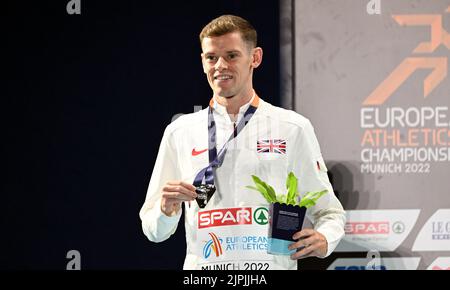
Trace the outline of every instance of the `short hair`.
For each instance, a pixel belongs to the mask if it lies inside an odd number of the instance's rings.
[[[214,19],[203,28],[199,36],[200,44],[202,44],[203,39],[207,37],[213,37],[225,35],[225,34],[235,32],[240,32],[242,39],[254,49],[257,45],[257,33],[253,26],[246,20],[238,16],[232,15],[223,15],[219,17]]]

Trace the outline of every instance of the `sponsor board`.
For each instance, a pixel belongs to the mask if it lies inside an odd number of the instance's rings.
[[[349,210],[346,212],[347,216],[347,222],[345,226],[345,236],[337,247],[335,251],[340,252],[365,252],[370,250],[385,251],[394,251],[406,238],[412,229],[420,212],[419,208],[411,210]]]
[[[440,211],[440,216],[429,217],[439,208],[449,208],[450,198],[447,178],[450,174],[450,82],[449,67],[450,45],[450,1],[392,0],[383,2],[383,12],[375,18],[358,12],[362,10],[361,1],[348,0],[348,5],[343,5],[338,1],[325,1],[320,7],[311,1],[296,1],[295,7],[283,6],[284,16],[295,25],[291,34],[283,34],[281,71],[287,83],[294,74],[293,83],[284,95],[284,103],[309,118],[317,131],[322,150],[326,156],[334,188],[345,208],[349,210],[345,236],[336,249],[337,252],[366,252],[372,249],[384,252],[397,251],[393,256],[418,256],[420,251],[450,251],[449,213]],[[351,23],[339,18],[332,18],[333,14],[350,17]],[[383,211],[397,208],[405,211]],[[291,66],[293,54],[295,66]]]
[[[387,258],[379,258],[379,263],[376,263],[376,265],[371,264],[372,261],[370,259],[362,258],[339,258],[334,261],[328,268],[328,270],[417,270],[421,257],[413,257],[391,258]]]
[[[439,209],[432,215],[424,225],[418,235],[414,243],[412,250],[415,251],[450,251],[450,209]]]
[[[198,269],[213,270],[254,270],[277,269],[281,267],[275,263],[274,264],[272,255],[267,254],[268,238],[268,211],[267,207],[256,206],[252,207],[226,208],[211,210],[206,210],[198,212],[197,248],[196,247],[197,255],[203,259],[198,262]]]
[[[450,270],[450,257],[439,257],[431,263],[427,269],[428,270]]]

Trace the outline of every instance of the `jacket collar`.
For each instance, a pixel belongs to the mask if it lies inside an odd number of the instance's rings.
[[[257,108],[260,102],[260,99],[256,93],[257,92],[253,92],[253,96],[249,102],[240,107],[238,114],[239,116],[245,113],[249,106],[251,105]],[[214,109],[214,111],[221,115],[225,115],[228,116],[228,111],[227,113],[226,107],[218,103],[214,96],[210,101],[209,105]]]

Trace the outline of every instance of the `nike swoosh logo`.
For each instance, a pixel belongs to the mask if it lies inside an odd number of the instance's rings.
[[[196,156],[207,151],[209,149],[205,149],[200,151],[196,151],[195,149],[196,148],[192,149],[192,156]]]

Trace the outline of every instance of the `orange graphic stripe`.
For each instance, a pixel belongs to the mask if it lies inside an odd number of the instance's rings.
[[[434,69],[424,80],[424,97],[427,97],[433,90],[447,75],[447,58],[443,57],[408,57],[401,63],[397,67],[364,101],[362,105],[378,105],[383,104],[417,69]]]
[[[213,243],[212,247],[217,257],[223,253],[221,245],[219,240],[215,234],[213,233],[209,233],[213,241]]]
[[[393,15],[392,17],[402,26],[420,26],[429,25],[431,28],[431,42],[423,42],[418,45],[414,50],[415,53],[432,53],[442,42],[443,38],[442,15],[437,15],[432,14],[428,15]]]

